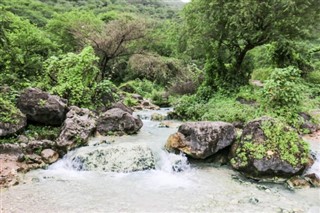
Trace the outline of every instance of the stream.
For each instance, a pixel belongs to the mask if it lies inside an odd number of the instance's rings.
[[[46,170],[41,169],[29,172],[24,177],[24,183],[7,189],[2,189],[0,200],[0,213],[19,212],[39,213],[44,212],[48,213],[55,212],[301,212],[320,213],[320,189],[313,188],[291,191],[281,184],[263,183],[254,183],[239,178],[239,173],[226,166],[218,167],[207,163],[189,165],[185,156],[181,155],[170,154],[162,149],[169,135],[177,131],[180,122],[171,121],[170,128],[159,128],[159,122],[150,120],[151,114],[155,112],[166,114],[169,109],[162,109],[158,111],[142,111],[135,113],[140,115],[144,122],[144,126],[137,135],[116,137],[117,136],[97,137],[91,139],[88,147],[83,147],[67,154],[64,158],[53,164]],[[72,160],[73,153],[110,145],[110,143],[128,145],[133,143],[147,146],[151,149],[155,159],[155,169],[129,173],[123,173],[96,171],[79,171]],[[313,150],[319,155],[320,151],[319,142],[310,141]],[[311,168],[320,175],[319,162]],[[99,144],[104,140],[108,143]]]

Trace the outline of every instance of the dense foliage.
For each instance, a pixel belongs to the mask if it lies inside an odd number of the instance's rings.
[[[131,93],[139,94],[162,106],[173,105],[177,115],[186,120],[219,120],[231,122],[244,122],[263,115],[277,117],[296,127],[302,122],[299,113],[317,111],[320,106],[320,26],[320,5],[317,0],[277,0],[273,1],[241,0],[194,0],[185,5],[180,1],[142,0],[54,0],[2,0],[0,4],[0,85],[13,91],[5,96],[0,87],[1,101],[7,101],[5,105],[13,107],[15,96],[22,89],[28,87],[38,87],[67,99],[70,104],[97,109],[109,107],[114,102],[122,100],[129,105],[137,104]]]
[[[191,51],[196,51],[202,57],[206,57],[207,61],[206,69],[208,76],[208,84],[211,86],[218,86],[222,84],[226,84],[235,86],[247,84],[251,73],[250,67],[245,64],[245,60],[248,52],[256,47],[269,43],[274,42],[281,45],[283,40],[287,40],[300,39],[309,36],[314,26],[318,23],[320,6],[318,0],[292,0],[278,1],[234,0],[230,1],[216,0],[193,0],[185,9],[184,13],[188,29],[189,39]],[[288,48],[288,42],[280,47],[276,48],[278,62],[285,60],[286,55],[282,48]]]

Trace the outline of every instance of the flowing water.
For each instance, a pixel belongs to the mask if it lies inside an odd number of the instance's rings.
[[[163,147],[170,133],[177,132],[178,123],[173,122],[170,128],[158,128],[159,123],[148,119],[153,111],[139,112],[144,120],[144,126],[137,135],[117,137],[97,137],[92,139],[88,147],[79,149],[92,149],[110,144],[137,144],[146,145],[151,148],[156,161],[154,170],[126,173],[105,172],[93,171],[79,171],[72,160],[72,151],[61,160],[52,165],[46,170],[38,170],[30,172],[24,176],[25,183],[11,188],[1,192],[1,212],[28,212],[33,213],[48,212],[311,212],[320,213],[320,190],[315,188],[290,191],[280,184],[252,183],[238,178],[239,174],[227,167],[218,167],[208,164],[189,165],[185,156],[170,154],[164,151]],[[320,153],[319,142],[313,142],[313,149]],[[319,164],[311,169],[319,173]],[[101,140],[106,140],[108,144],[100,144]],[[165,114],[165,109],[158,112]]]

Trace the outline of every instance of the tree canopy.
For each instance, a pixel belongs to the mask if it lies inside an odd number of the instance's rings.
[[[243,85],[247,83],[250,77],[250,69],[244,66],[244,61],[248,52],[254,48],[268,43],[286,40],[300,39],[310,35],[313,28],[319,24],[320,8],[320,3],[316,0],[263,0],[259,1],[253,0],[232,0],[228,1],[220,0],[194,0],[184,9],[184,14],[187,26],[187,30],[189,37],[188,41],[192,51],[200,51],[207,60],[206,70],[208,75],[209,84],[214,85],[216,81],[234,85]]]

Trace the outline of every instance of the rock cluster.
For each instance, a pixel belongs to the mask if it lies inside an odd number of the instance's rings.
[[[31,139],[23,135],[17,137],[19,143],[13,144],[5,143],[0,145],[0,155],[1,165],[6,165],[1,172],[0,181],[0,185],[9,186],[19,183],[18,172],[26,172],[32,169],[41,168],[56,161],[70,150],[82,146],[87,145],[89,137],[95,134],[97,129],[102,134],[106,134],[110,132],[115,132],[123,134],[132,134],[137,132],[142,126],[142,121],[132,116],[132,110],[120,102],[114,104],[111,109],[99,115],[88,109],[85,109],[74,106],[67,107],[67,101],[55,95],[53,95],[36,88],[30,88],[23,91],[18,98],[17,105],[19,109],[14,115],[14,122],[0,123],[0,137],[4,137],[19,133],[26,127],[27,123],[49,126],[62,126],[58,137],[51,140],[39,140]]]

